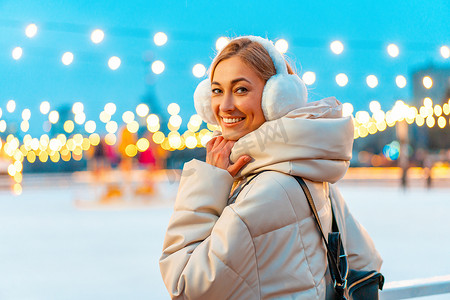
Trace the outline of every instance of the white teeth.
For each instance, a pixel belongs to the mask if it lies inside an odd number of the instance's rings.
[[[223,121],[226,123],[235,123],[240,121],[244,119],[245,118],[223,118]]]

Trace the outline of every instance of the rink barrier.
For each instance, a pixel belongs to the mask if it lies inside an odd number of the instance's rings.
[[[392,282],[387,282],[384,287],[380,294],[380,300],[406,299],[450,293],[450,275],[446,275],[444,276],[440,276],[422,279],[409,280]]]

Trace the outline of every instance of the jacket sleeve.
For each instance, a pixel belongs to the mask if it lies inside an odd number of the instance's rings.
[[[164,242],[162,255],[160,259],[160,268],[165,285],[173,299],[227,299],[233,294],[233,298],[246,299],[255,298],[255,294],[258,289],[257,282],[248,282],[249,274],[256,269],[255,264],[253,243],[246,226],[232,208],[226,206],[231,187],[234,179],[227,171],[197,160],[192,160],[184,166],[172,217],[169,222]]]
[[[380,271],[381,266],[383,261],[380,255],[376,249],[373,241],[366,230],[354,217],[351,213],[337,186],[331,184],[331,198],[333,202],[333,208],[335,213],[339,228],[341,232],[345,250],[348,257],[349,268],[359,270],[375,270]]]

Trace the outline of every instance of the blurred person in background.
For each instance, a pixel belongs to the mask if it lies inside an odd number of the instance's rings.
[[[351,117],[342,117],[342,104],[333,97],[306,104],[307,94],[305,85],[270,41],[259,37],[248,36],[234,39],[215,57],[209,71],[209,77],[200,83],[195,92],[194,99],[197,112],[205,122],[219,125],[221,129],[206,145],[206,163],[195,159],[185,163],[173,212],[165,237],[160,265],[163,280],[172,299],[325,299],[327,283],[327,260],[325,247],[303,192],[293,175],[303,178],[311,192],[326,235],[331,230],[332,220],[330,197],[342,236],[350,268],[364,270],[380,270],[382,261],[369,235],[351,214],[335,183],[344,176],[348,168],[353,146],[353,122]]]

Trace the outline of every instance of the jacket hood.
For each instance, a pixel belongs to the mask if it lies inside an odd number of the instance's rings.
[[[342,117],[342,105],[334,96],[319,101],[308,103],[303,107],[293,110],[286,115],[278,119],[266,122],[254,131],[240,138],[234,145],[230,157],[231,162],[235,162],[241,156],[247,154],[253,158],[234,178],[240,178],[264,170],[273,170],[292,175],[299,176],[312,181],[322,181],[334,183],[343,177],[348,169],[352,151],[354,135],[353,117]]]

